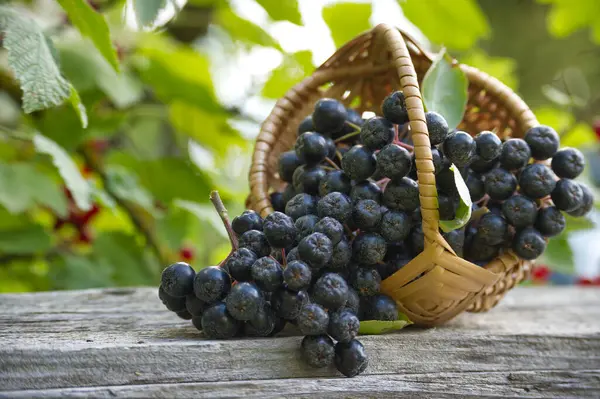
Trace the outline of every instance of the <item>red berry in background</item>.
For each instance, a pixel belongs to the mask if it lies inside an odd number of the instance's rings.
[[[189,263],[193,260],[194,256],[194,252],[192,248],[186,247],[184,247],[180,249],[179,254],[180,258],[184,261],[188,263]]]
[[[593,124],[593,126],[592,126],[597,138],[600,140],[600,119],[598,120],[596,120]]]
[[[88,229],[84,228],[82,228],[79,232],[77,239],[79,243],[89,244],[92,242],[92,238],[91,234]]]
[[[592,285],[596,286],[600,286],[600,276],[595,277],[592,281]]]
[[[594,282],[592,280],[592,279],[581,277],[580,276],[577,280],[576,284],[582,286],[590,286],[594,285]]]
[[[531,275],[533,281],[539,281],[537,282],[546,281],[549,279],[551,272],[549,268],[545,265],[539,265],[533,267]]]
[[[81,167],[81,174],[86,178],[90,177],[93,171],[89,166],[85,165]]]

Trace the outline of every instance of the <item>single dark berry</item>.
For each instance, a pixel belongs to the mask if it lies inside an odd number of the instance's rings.
[[[493,213],[487,213],[479,219],[478,231],[478,235],[486,244],[493,245],[498,245],[504,242],[508,228],[508,224],[504,218]]]
[[[186,297],[174,297],[166,293],[161,285],[159,288],[159,292],[158,294],[159,298],[168,310],[175,312],[178,312],[186,309]]]
[[[299,137],[302,133],[307,132],[314,131],[315,129],[312,118],[312,114],[303,119],[301,122],[298,127],[297,134]]]
[[[544,160],[553,157],[559,148],[560,140],[558,135],[555,130],[547,126],[541,125],[529,129],[526,133],[524,138],[530,148],[533,158],[540,160]]]
[[[502,149],[502,142],[497,135],[490,131],[482,131],[474,138],[476,145],[476,152],[482,160],[491,161],[495,159],[500,156]]]
[[[436,183],[438,190],[443,192],[449,195],[458,195],[458,191],[456,187],[455,177],[454,176],[454,172],[448,168],[446,168],[437,175],[436,176]]]
[[[270,199],[272,206],[274,210],[280,212],[284,212],[285,208],[285,203],[283,200],[283,194],[280,192],[272,192],[270,195]]]
[[[262,231],[254,230],[250,230],[241,235],[239,239],[239,248],[247,248],[253,252],[259,257],[268,256],[271,251],[268,241],[265,235]]]
[[[351,259],[352,255],[352,249],[350,245],[346,239],[342,239],[333,247],[333,251],[332,256],[330,260],[326,266],[330,269],[335,271],[339,271],[345,269]]]
[[[354,339],[349,342],[338,342],[335,346],[335,355],[334,362],[337,370],[347,377],[353,377],[363,372],[368,367],[368,359],[363,345],[358,340]]]
[[[333,364],[335,351],[333,342],[329,336],[325,335],[316,336],[310,335],[304,337],[301,344],[301,351],[302,357],[307,364],[315,368],[322,368]]]
[[[287,284],[288,289],[295,291],[299,291],[308,289],[312,278],[312,272],[307,264],[298,260],[294,260],[296,261],[289,262],[286,267],[283,271],[283,277],[285,284]]]
[[[198,316],[202,316],[203,312],[206,310],[209,305],[195,296],[193,293],[186,296],[185,303],[185,309],[194,317]]]
[[[502,204],[502,213],[508,222],[517,229],[521,229],[528,226],[532,226],[534,223],[538,214],[537,205],[534,201],[522,195],[514,195]]]
[[[464,252],[465,233],[464,228],[462,229],[453,230],[442,234],[446,241],[459,257],[462,257]]]
[[[372,229],[378,225],[381,220],[382,214],[381,206],[375,201],[371,200],[360,200],[354,204],[353,211],[353,220],[354,226],[362,230],[367,230]]]
[[[424,248],[424,234],[421,222],[417,223],[411,230],[411,232],[408,241],[408,245],[413,256],[413,257],[423,252]]]
[[[435,112],[428,112],[425,114],[426,120],[427,128],[429,135],[430,142],[432,146],[440,144],[444,142],[447,138],[449,134],[449,127],[447,122],[444,117],[439,114]]]
[[[479,156],[475,155],[472,161],[469,166],[473,172],[483,174],[488,172],[498,166],[498,160],[488,161],[483,160]]]
[[[345,305],[348,297],[348,286],[343,277],[335,273],[325,273],[315,282],[311,298],[315,302],[323,306],[329,310],[336,310]]]
[[[305,132],[298,137],[295,144],[294,149],[299,160],[303,163],[311,165],[317,164],[322,161],[328,156],[329,150],[325,137],[317,133],[311,132]]]
[[[383,176],[392,179],[401,178],[407,175],[411,169],[411,154],[405,149],[396,144],[387,144],[377,155],[377,168]]]
[[[270,257],[263,257],[258,259],[252,266],[251,271],[253,280],[260,289],[264,291],[271,292],[280,287],[283,281],[283,271],[279,262]]]
[[[308,300],[308,294],[304,291],[293,291],[286,288],[281,288],[274,292],[271,298],[271,305],[275,311],[276,315],[287,320],[295,320],[302,308]]]
[[[185,309],[175,313],[180,318],[184,320],[191,320],[193,319],[193,315],[188,312],[187,309]]]
[[[334,171],[329,171],[325,177],[321,178],[319,185],[319,195],[324,196],[330,193],[334,192],[338,192],[349,195],[352,187],[351,180],[343,171],[339,170],[332,170]]]
[[[321,166],[306,166],[302,165],[295,170],[293,177],[293,183],[294,187],[297,192],[302,192],[313,195],[317,195],[318,193],[320,181],[326,176],[326,172]]]
[[[383,214],[379,227],[379,231],[382,237],[388,242],[397,242],[405,240],[410,233],[412,225],[411,216],[405,212],[390,210]]]
[[[247,281],[251,280],[251,274],[250,270],[252,265],[256,260],[257,258],[256,254],[247,248],[240,248],[233,252],[223,265],[226,268],[233,279],[239,281]]]
[[[246,232],[250,230],[257,230],[262,231],[263,221],[259,214],[252,210],[246,210],[240,215],[236,217],[232,220],[232,228],[237,235],[240,236]]]
[[[385,118],[389,121],[395,124],[401,125],[409,121],[408,114],[406,107],[405,99],[404,95],[402,91],[395,91],[387,96],[384,100],[382,104],[382,112]]]
[[[533,260],[540,256],[546,248],[546,242],[541,233],[532,227],[529,227],[517,232],[514,238],[512,248],[517,255],[523,259],[528,260]]]
[[[161,278],[161,285],[165,293],[173,297],[184,297],[192,292],[195,273],[194,269],[189,264],[182,262],[178,262],[169,266],[163,270]]]
[[[351,220],[352,214],[352,204],[350,199],[347,195],[337,192],[333,192],[320,199],[317,206],[318,215],[322,218],[327,217],[331,217],[343,224]]]
[[[293,197],[297,195],[297,194],[293,186],[293,184],[287,184],[284,189],[282,193],[282,198],[285,205],[287,206],[287,204]]]
[[[513,174],[506,170],[501,168],[496,168],[486,174],[484,184],[486,192],[492,200],[504,200],[512,196],[517,187],[517,180]]]
[[[233,286],[230,291],[225,300],[228,312],[237,320],[246,321],[250,320],[255,317],[264,304],[264,299],[260,290],[255,284],[248,282],[240,282]]]
[[[341,130],[344,126],[348,114],[346,109],[343,104],[336,100],[329,98],[322,98],[315,103],[314,109],[312,117],[314,126],[316,131],[323,134],[330,135]]]
[[[324,266],[331,258],[333,250],[333,246],[331,240],[325,235],[321,233],[313,233],[303,239],[302,239],[298,245],[298,252],[301,259],[310,265],[311,269],[318,269]]]
[[[358,294],[361,296],[371,296],[376,295],[379,291],[380,286],[381,282],[381,277],[376,269],[377,268],[363,267],[359,267],[352,271],[350,278],[352,287],[357,290]]]
[[[332,138],[326,136],[325,141],[326,139],[327,156],[330,160],[334,161],[336,156],[337,148],[335,142]]]
[[[398,319],[398,314],[399,312],[396,303],[393,299],[386,295],[382,294],[378,294],[369,299],[369,305],[367,309],[366,316],[368,320],[374,320],[393,321]]]
[[[592,192],[589,187],[582,183],[578,183],[582,190],[583,194],[583,198],[581,204],[575,210],[567,212],[570,215],[576,217],[580,217],[584,216],[592,210],[594,203],[594,196]]]
[[[296,237],[296,230],[293,219],[286,214],[279,212],[273,212],[264,219],[263,228],[263,232],[272,248],[285,248],[294,244]]]
[[[360,323],[358,317],[352,312],[345,308],[343,308],[335,312],[332,312],[329,320],[329,324],[327,328],[327,331],[330,336],[337,341],[342,342],[349,342],[355,338],[358,334]]]
[[[473,138],[468,133],[461,131],[457,131],[448,137],[443,143],[443,149],[444,155],[448,158],[450,162],[454,164],[458,167],[463,167],[469,165],[476,153],[476,144]]]
[[[481,200],[485,194],[485,185],[481,176],[473,172],[469,172],[466,179],[465,178],[465,183],[469,191],[471,199],[474,202]]]
[[[331,217],[326,216],[316,223],[314,227],[314,233],[321,233],[327,236],[331,241],[334,246],[340,242],[344,236],[344,228],[342,224],[337,220]]]
[[[202,324],[201,326],[202,315],[198,315],[200,316],[192,316],[192,324],[197,330],[202,331]]]
[[[520,191],[527,196],[534,199],[542,198],[550,194],[554,189],[556,185],[555,176],[549,168],[541,164],[532,164],[525,167],[520,173],[519,180]]]
[[[363,144],[368,148],[373,151],[379,150],[393,141],[395,133],[393,125],[389,120],[381,117],[374,117],[366,121],[361,128],[360,137]]]
[[[409,178],[405,177],[398,180],[391,180],[386,187],[383,194],[382,201],[385,206],[391,209],[411,212],[418,208],[420,204],[418,183]]]
[[[314,227],[316,223],[320,220],[318,216],[314,215],[305,215],[297,219],[295,223],[295,227],[297,232],[296,240],[301,240],[314,232]]]
[[[355,239],[352,244],[353,252],[353,256],[356,261],[362,264],[369,265],[374,265],[382,261],[385,256],[387,248],[387,244],[384,238],[379,234],[372,232],[368,232],[366,233],[360,233]]]
[[[356,290],[350,286],[348,288],[348,298],[346,303],[340,310],[350,311],[351,312],[358,316],[359,312],[360,304],[360,298]]]
[[[269,303],[264,303],[263,306],[252,319],[245,323],[244,330],[246,336],[259,337],[266,337],[271,335],[275,328],[277,318]]]
[[[293,247],[288,253],[287,251],[286,259],[287,263],[289,263],[296,260],[300,260],[297,247]]]
[[[210,266],[202,269],[197,273],[193,282],[193,292],[198,298],[207,303],[212,303],[222,299],[229,293],[231,286],[231,280],[229,275],[221,268],[217,266]]]
[[[342,162],[342,168],[347,175],[353,180],[358,181],[366,180],[372,175],[373,175],[376,169],[376,158],[372,151],[365,146],[359,144],[354,146],[347,152],[343,155]]]
[[[367,199],[373,200],[380,203],[382,194],[380,187],[375,183],[368,180],[364,180],[353,185],[350,193],[350,197],[352,202],[356,202],[360,200]]]
[[[349,123],[345,123],[343,128],[338,132],[333,133],[332,138],[336,139],[348,134],[355,132],[356,128],[350,124],[357,126],[359,130],[364,121],[359,113],[351,108],[347,108],[347,115],[346,122],[350,122]]]
[[[201,321],[202,331],[207,338],[214,339],[226,339],[233,338],[238,332],[242,325],[239,321],[235,319],[228,313],[226,305],[222,302],[219,302],[206,309],[202,316]]]
[[[280,177],[283,181],[291,183],[293,178],[294,171],[302,164],[301,160],[297,156],[295,151],[288,151],[281,154],[280,156],[278,165],[279,169],[278,169]]]
[[[445,194],[441,192],[438,192],[438,200],[439,216],[441,220],[452,220],[455,218],[456,214],[459,204],[459,198],[453,195],[451,196]]]
[[[554,206],[550,206],[541,209],[538,213],[537,218],[535,222],[535,227],[543,236],[547,237],[551,237],[555,236],[559,234],[565,229],[566,225],[566,221],[564,216],[559,209]]]
[[[323,307],[318,304],[312,303],[307,303],[300,311],[296,319],[298,327],[302,334],[307,335],[319,335],[327,333],[328,325],[330,321],[328,313]]]
[[[282,331],[285,327],[288,321],[286,319],[276,316],[275,322],[275,326],[273,330],[269,336],[274,336]]]
[[[564,211],[569,212],[573,211],[583,204],[584,196],[581,186],[575,181],[568,179],[562,179],[557,182],[555,187],[551,194],[552,201],[557,208]]]
[[[296,220],[302,216],[310,214],[317,214],[317,202],[316,198],[310,195],[304,193],[300,193],[293,197],[286,205],[285,213],[289,216],[294,220]]]
[[[578,149],[572,148],[565,148],[560,150],[553,156],[551,165],[554,172],[558,177],[573,179],[579,176],[583,172],[585,165],[585,160],[583,154]]]
[[[531,151],[526,141],[519,138],[513,138],[503,142],[500,158],[500,162],[502,167],[507,170],[516,170],[522,168],[527,165],[531,156]]]
[[[499,255],[499,246],[489,244],[483,241],[483,239],[479,235],[477,231],[469,240],[468,236],[465,240],[465,255],[468,260],[472,262],[487,262]]]

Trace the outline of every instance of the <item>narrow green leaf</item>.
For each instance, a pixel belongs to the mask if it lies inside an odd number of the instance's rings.
[[[82,126],[85,129],[88,125],[88,119],[86,109],[82,102],[76,89],[71,85],[71,95],[69,99],[72,106],[79,118]]]
[[[259,45],[267,47],[273,47],[283,52],[278,42],[259,26],[239,16],[228,7],[223,7],[218,10],[214,18],[215,22],[228,32],[232,39],[251,45]]]
[[[117,55],[111,41],[109,28],[103,15],[95,11],[91,6],[87,0],[58,0],[63,9],[67,12],[69,18],[75,27],[79,30],[82,35],[91,39],[95,46],[112,67],[118,72],[119,66]]]
[[[468,81],[464,73],[457,65],[452,65],[449,61],[445,48],[436,57],[433,63],[425,75],[422,85],[423,100],[427,111],[432,111],[440,114],[445,118],[448,123],[450,130],[456,128],[463,118],[468,98],[467,87],[468,89]]]
[[[3,42],[3,47],[8,50],[8,63],[14,72],[16,77],[19,81],[23,92],[23,108],[26,113],[32,112],[62,104],[71,95],[70,84],[63,78],[53,55],[52,43],[44,34],[38,24],[31,19],[6,6],[0,6],[0,28],[4,35]]]
[[[297,25],[302,25],[301,15],[298,8],[298,0],[257,0],[257,3],[263,7],[268,14],[270,18],[276,21],[288,21]]]
[[[52,244],[51,236],[46,232],[42,226],[36,225],[30,225],[30,226],[13,230],[6,230],[0,231],[0,252],[11,254],[29,254],[42,253],[47,251],[51,248]]]
[[[85,211],[91,209],[90,192],[91,194],[90,186],[81,174],[77,166],[66,151],[53,141],[38,133],[33,138],[34,145],[37,151],[51,156],[54,164],[57,168],[65,183],[65,184],[72,194],[76,205],[80,209]]]
[[[340,47],[359,34],[362,33],[370,28],[369,18],[372,12],[372,8],[371,4],[365,3],[337,3],[325,6],[322,11],[322,15],[331,32],[332,37],[336,47]]]
[[[454,219],[449,221],[445,220],[439,220],[440,227],[445,233],[461,228],[467,224],[471,217],[472,207],[472,203],[469,191],[458,168],[453,163],[450,168],[454,175],[454,179],[460,198],[460,202]]]
[[[150,27],[155,21],[159,13],[167,4],[166,0],[133,0],[133,7],[138,25],[142,27]]]
[[[389,332],[400,330],[409,325],[414,324],[408,318],[407,316],[402,313],[398,313],[398,320],[390,321],[373,320],[361,321],[359,329],[359,334],[364,335],[376,335],[383,334]]]
[[[289,55],[285,55],[283,61],[280,66],[273,70],[270,76],[262,90],[262,94],[264,97],[277,99],[281,97],[294,85],[299,82],[313,71],[314,67],[312,63],[312,53],[309,51],[302,51]]]

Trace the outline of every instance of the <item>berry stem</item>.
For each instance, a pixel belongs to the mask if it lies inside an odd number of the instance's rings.
[[[394,129],[395,133],[394,138],[394,142],[398,142],[400,141],[399,138],[399,132],[398,125],[396,124],[394,124]]]
[[[400,141],[399,141],[394,144],[396,144],[403,148],[407,149],[407,150],[412,152],[414,151],[414,147],[408,144],[404,143]]]
[[[339,139],[334,140],[334,144],[335,142],[336,144],[345,140],[356,136],[360,134],[360,130],[359,130],[352,132],[338,138]],[[345,122],[348,123],[350,122]]]
[[[336,163],[335,165],[335,162],[328,157],[327,158],[326,156],[325,161],[329,164],[334,168],[338,170],[340,170],[340,169]]]
[[[351,122],[347,121],[345,121],[346,124],[351,127],[357,131],[360,131],[361,127]]]
[[[281,249],[282,259],[282,264],[285,269],[287,267],[286,252],[284,248]]]
[[[224,205],[219,195],[218,191],[212,191],[209,198],[220,217],[223,223],[229,237],[230,242],[233,250],[238,250],[238,241],[235,233],[233,230],[229,219],[227,210]]]
[[[339,160],[342,161],[343,156],[342,155],[340,151],[338,150],[336,150],[336,155]]]
[[[382,189],[384,189],[386,185],[387,185],[390,180],[389,178],[384,178],[380,180],[375,183]]]

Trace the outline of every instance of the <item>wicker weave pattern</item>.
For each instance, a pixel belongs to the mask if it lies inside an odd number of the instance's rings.
[[[382,290],[396,300],[401,310],[416,323],[422,325],[435,325],[443,323],[465,310],[482,311],[490,309],[501,299],[505,292],[528,276],[531,265],[508,251],[482,268],[458,257],[440,234],[438,227],[439,215],[434,170],[419,83],[432,62],[431,56],[421,49],[417,42],[395,28],[382,24],[350,41],[341,48],[309,77],[292,88],[276,105],[263,125],[255,146],[249,178],[251,190],[248,206],[265,216],[273,211],[269,199],[269,190],[282,188],[276,169],[279,155],[293,146],[299,122],[310,113],[315,102],[322,97],[336,98],[360,111],[379,111],[381,101],[393,90],[401,88],[405,94],[415,152],[425,240],[425,250],[399,271],[382,282]],[[528,128],[537,124],[535,117],[524,102],[508,88],[492,77],[466,65],[460,65],[469,80],[469,100],[465,116],[459,128],[474,134],[482,130],[492,130],[501,137],[521,137]]]

